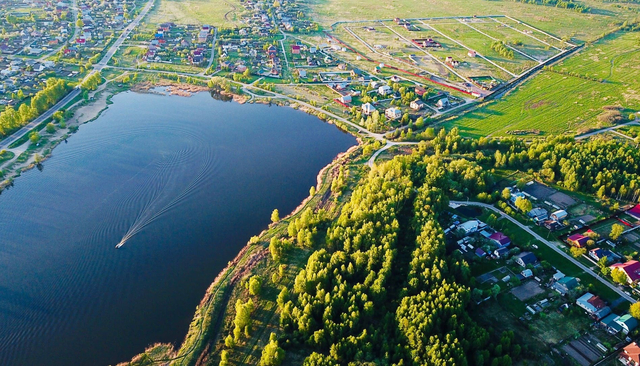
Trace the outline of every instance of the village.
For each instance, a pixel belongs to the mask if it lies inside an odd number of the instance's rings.
[[[614,355],[612,366],[618,358],[623,364],[636,365],[639,349],[636,343],[629,343],[638,334],[638,320],[625,310],[625,299],[601,284],[600,279],[623,290],[631,298],[631,293],[639,294],[640,264],[637,260],[640,247],[640,236],[635,232],[640,226],[640,204],[623,207],[612,216],[601,215],[587,203],[536,181],[504,187],[499,205],[507,214],[518,218],[519,226],[500,218],[493,212],[458,204],[452,204],[449,219],[450,226],[445,229],[449,250],[460,254],[470,263],[475,285],[472,291],[472,299],[477,305],[481,314],[495,321],[509,322],[505,329],[515,328],[546,340],[559,357],[570,359],[577,364],[587,366]],[[591,270],[598,280],[576,267],[567,265],[550,246],[566,252],[576,262]],[[559,242],[535,240],[518,228],[526,225],[546,238],[556,237]],[[563,323],[563,330],[557,329],[549,337],[549,331]],[[623,228],[612,229],[617,224]]]

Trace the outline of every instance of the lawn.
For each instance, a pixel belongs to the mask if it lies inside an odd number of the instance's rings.
[[[638,34],[619,32],[589,46],[555,67],[558,72],[544,71],[534,78],[526,82],[503,97],[467,114],[446,123],[449,128],[457,126],[465,136],[504,136],[516,132],[531,134],[574,134],[583,132],[589,129],[608,126],[609,124],[600,122],[597,117],[603,112],[603,106],[619,105],[627,109],[636,110],[640,109],[640,65],[640,52],[628,52],[633,49],[638,49],[637,42]],[[579,76],[568,76],[563,72],[575,72]],[[597,81],[606,78],[605,82]]]
[[[244,9],[237,0],[160,0],[159,7],[157,4],[149,15],[148,22],[156,24],[167,22],[173,22],[179,24],[208,24],[220,27],[230,27],[238,24],[239,17],[238,16]]]

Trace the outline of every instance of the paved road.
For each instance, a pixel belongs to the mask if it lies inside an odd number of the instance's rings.
[[[407,145],[416,145],[419,143],[417,142],[396,142],[388,141],[385,146],[375,152],[372,156],[367,162],[367,166],[372,167],[376,159],[381,153],[394,146]]]
[[[115,42],[109,49],[99,63],[94,66],[94,70],[99,71],[107,65],[110,60],[130,34],[139,24],[153,6],[155,0],[150,0],[145,6],[135,19],[124,29],[120,36]]]
[[[35,119],[34,120],[0,142],[0,151],[8,148],[10,144],[19,139],[31,131],[31,130],[51,116],[57,111],[64,107],[64,106],[81,93],[81,88],[76,87],[66,96],[55,105]]]
[[[619,128],[630,125],[640,125],[640,122],[636,121],[632,121],[625,123],[621,124],[611,127],[595,131],[580,135],[575,137],[576,140],[579,140],[587,138],[601,133],[612,131]]]
[[[462,205],[479,206],[491,210],[512,222],[533,236],[539,241],[546,245],[559,254],[577,266],[585,272],[589,274],[608,287],[617,293],[626,300],[632,303],[637,302],[634,298],[628,295],[621,289],[602,278],[596,273],[589,268],[578,261],[574,258],[563,251],[555,244],[543,238],[528,227],[518,221],[514,218],[504,213],[492,205],[478,202],[466,201],[450,201],[450,203]]]
[[[55,105],[25,126],[0,142],[0,150],[6,149],[14,142],[30,132],[35,127],[50,117],[56,112],[61,109],[67,104],[81,93],[81,89],[77,86],[66,96]],[[120,36],[110,48],[102,59],[98,64],[94,65],[94,69],[87,77],[103,69],[129,35],[134,28],[138,26],[140,22],[146,15],[153,5],[156,0],[150,0],[136,18],[125,28]]]
[[[209,59],[207,67],[200,73],[197,75],[204,76],[205,76],[206,71],[211,67],[215,59],[215,45],[216,47],[218,29],[216,26],[214,29],[214,34],[212,42],[211,52],[210,59]]]

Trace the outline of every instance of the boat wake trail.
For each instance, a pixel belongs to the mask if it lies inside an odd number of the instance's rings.
[[[193,150],[185,149],[171,154],[154,164],[156,171],[147,181],[142,183],[137,191],[124,205],[131,205],[140,206],[140,210],[137,216],[129,228],[115,247],[120,248],[133,237],[167,213],[178,206],[200,188],[216,167],[215,155],[209,150],[197,153]],[[201,160],[201,165],[194,173],[191,169],[196,159]]]

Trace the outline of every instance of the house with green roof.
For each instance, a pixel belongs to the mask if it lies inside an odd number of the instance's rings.
[[[600,323],[604,328],[605,330],[611,334],[615,334],[619,333],[622,329],[621,325],[617,323],[617,321],[620,317],[616,314],[611,313],[613,314],[610,314],[606,317],[601,320]]]
[[[625,314],[625,315],[619,317],[615,322],[620,325],[620,326],[625,334],[627,334],[638,326],[638,321],[633,317],[629,314]]]
[[[553,283],[552,288],[556,291],[562,295],[565,295],[575,289],[579,286],[579,281],[574,277],[566,276]]]

